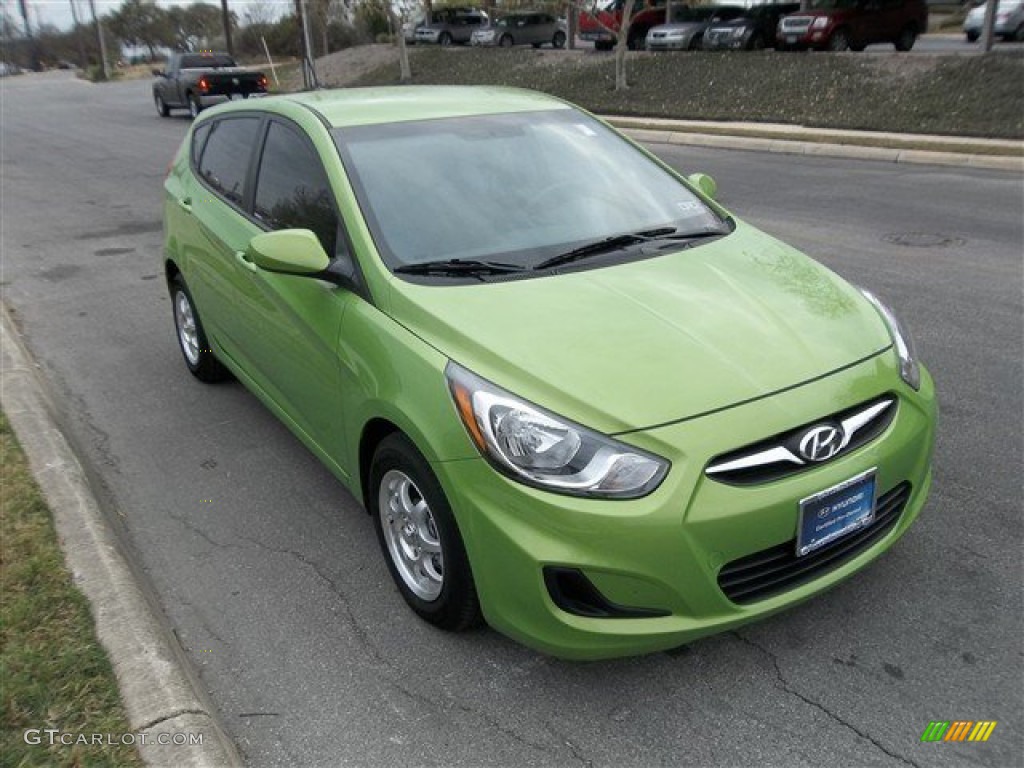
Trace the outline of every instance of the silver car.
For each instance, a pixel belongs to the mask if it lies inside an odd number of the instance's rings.
[[[510,47],[514,45],[531,44],[535,49],[545,44],[551,44],[555,49],[564,47],[566,40],[566,24],[564,20],[555,18],[552,14],[540,12],[514,12],[495,20],[490,26],[474,30],[471,39],[472,45]]]
[[[738,6],[706,6],[693,8],[687,7],[675,8],[672,12],[672,23],[655,26],[648,31],[644,45],[648,51],[687,50],[698,50],[701,46],[704,31],[713,23],[732,20],[744,15],[745,9]]]
[[[449,7],[433,10],[430,23],[417,27],[415,31],[416,42],[446,46],[456,43],[464,44],[470,42],[473,31],[489,24],[489,18],[486,13],[476,8],[466,7]]]
[[[1001,0],[997,5],[994,28],[994,35],[1009,41],[1024,41],[1024,2],[1020,0]],[[986,7],[984,3],[970,10],[963,24],[963,28],[967,41],[974,42],[978,40],[982,33]]]

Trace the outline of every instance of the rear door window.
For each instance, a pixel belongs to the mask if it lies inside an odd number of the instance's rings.
[[[260,117],[239,117],[219,120],[213,124],[198,163],[199,176],[217,193],[230,203],[240,207],[244,205],[246,179],[252,153],[260,127]]]
[[[256,183],[254,216],[272,229],[304,228],[315,232],[329,257],[334,256],[339,223],[326,173],[316,152],[298,131],[277,121],[272,121],[269,127]]]

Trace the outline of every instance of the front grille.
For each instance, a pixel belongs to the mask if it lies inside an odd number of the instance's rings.
[[[886,395],[820,419],[713,458],[704,472],[712,479],[729,485],[748,486],[772,482],[815,467],[826,461],[837,459],[865,445],[881,435],[894,419],[898,408],[896,395]],[[828,424],[840,427],[842,443],[840,450],[824,460],[813,461],[801,455],[800,442],[811,428]]]
[[[796,539],[727,563],[718,574],[718,586],[733,603],[749,604],[784,592],[823,576],[864,551],[882,539],[897,523],[910,496],[911,486],[906,481],[879,498],[873,523],[829,545],[802,557],[796,556]]]
[[[781,23],[782,28],[784,32],[793,33],[798,33],[805,32],[810,26],[812,22],[812,18],[808,17],[793,17],[789,18],[784,18]]]

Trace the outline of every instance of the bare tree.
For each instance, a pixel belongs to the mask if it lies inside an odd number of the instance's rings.
[[[615,68],[615,90],[620,91],[629,88],[626,67],[626,55],[628,48],[629,34],[636,0],[625,0],[622,10],[621,20],[617,29],[605,22],[600,16],[601,10],[598,6],[599,0],[571,0],[570,5],[572,9],[586,13],[599,24],[602,28],[616,39],[616,44],[614,52]]]

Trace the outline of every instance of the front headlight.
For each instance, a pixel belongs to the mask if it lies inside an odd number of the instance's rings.
[[[811,29],[822,29],[828,26],[829,22],[829,18],[824,16],[815,18],[811,25]]]
[[[639,449],[624,444],[557,416],[496,386],[451,361],[445,371],[458,413],[474,443],[495,468],[515,480],[547,490],[571,495],[613,498],[634,498],[650,494],[661,482],[670,468],[667,461]]]
[[[905,328],[892,311],[872,293],[862,288],[861,292],[865,297],[876,309],[882,317],[887,326],[899,359],[901,378],[916,391],[921,387],[920,369],[915,348],[912,340]]]
[[[737,39],[742,37],[748,32],[748,28],[740,26],[733,29],[732,32],[732,36]]]

